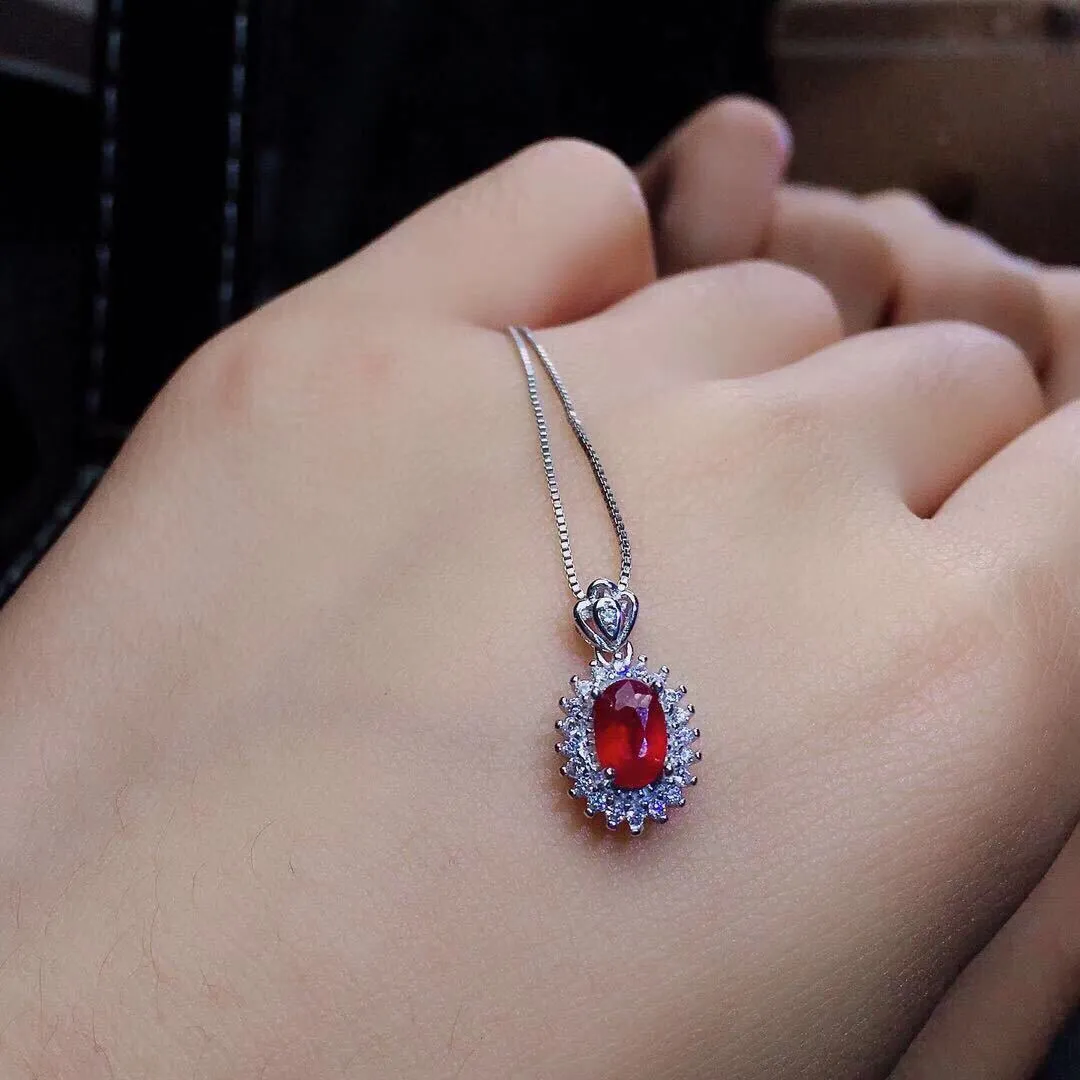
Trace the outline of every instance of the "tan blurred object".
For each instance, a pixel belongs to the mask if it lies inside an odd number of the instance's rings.
[[[795,174],[799,179],[863,191],[899,186],[919,189],[951,216],[977,226],[1015,250],[1048,261],[1080,263],[1080,7],[1072,3],[1019,0],[787,0],[780,5],[773,38],[779,101],[792,125],[796,141]]]

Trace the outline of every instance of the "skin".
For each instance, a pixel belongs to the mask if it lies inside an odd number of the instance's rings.
[[[654,154],[641,171],[660,230],[657,243],[667,272],[761,254],[809,272],[830,287],[849,333],[941,317],[965,318],[1008,335],[1023,349],[1040,378],[1051,409],[1080,396],[1080,272],[1021,260],[981,235],[943,220],[928,204],[910,192],[882,192],[859,198],[850,193],[779,182],[790,156],[791,137],[782,118],[760,102],[732,97],[713,103],[683,125]],[[1080,882],[1079,841],[1075,832],[1050,870],[999,933],[960,975],[899,1065],[894,1080],[945,1077],[976,1080],[1027,1078],[1038,1068],[1054,1036],[1080,1000],[1080,946],[1072,902]],[[737,189],[743,193],[740,221],[728,225],[717,194]]]
[[[425,209],[356,257],[267,307],[193,356],[152,407],[91,502],[0,617],[0,1053],[0,1075],[47,1078],[536,1077],[877,1077],[889,1071],[954,979],[1050,866],[1080,810],[1075,671],[1080,543],[1080,413],[1066,405],[1050,415],[1031,363],[1008,337],[966,322],[908,324],[845,339],[843,307],[815,277],[773,262],[732,262],[658,280],[646,203],[631,171],[596,147],[558,141],[532,148]],[[521,374],[501,327],[514,320],[539,326],[600,449],[632,528],[641,619],[634,644],[691,686],[707,757],[687,808],[639,841],[605,834],[565,795],[551,744],[561,686],[588,658],[574,634]],[[599,498],[563,427],[553,433],[580,567],[606,574],[615,558]],[[729,236],[748,230],[733,188]]]

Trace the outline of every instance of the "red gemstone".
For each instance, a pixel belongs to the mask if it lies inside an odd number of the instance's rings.
[[[667,726],[659,691],[640,680],[624,679],[611,684],[595,699],[593,718],[597,756],[601,768],[613,768],[615,785],[624,788],[641,788],[655,781],[663,770],[667,746]]]

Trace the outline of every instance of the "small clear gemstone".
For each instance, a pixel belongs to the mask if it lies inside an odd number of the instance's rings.
[[[688,725],[673,726],[670,734],[673,751],[678,753],[687,752],[692,759],[693,752],[690,748],[692,743],[698,738],[696,729]]]
[[[619,608],[616,602],[611,597],[602,597],[595,605],[595,617],[600,627],[608,637],[613,637],[619,628],[621,620]]]
[[[668,805],[674,805],[679,806],[683,805],[684,799],[680,786],[672,779],[666,779],[656,785],[655,792],[656,798],[662,800]]]
[[[662,702],[665,709],[670,710],[676,706],[682,696],[676,689],[666,689],[662,691]]]
[[[598,793],[599,790],[593,773],[586,769],[579,769],[576,781],[576,785],[581,791],[585,795],[591,798],[593,794]]]

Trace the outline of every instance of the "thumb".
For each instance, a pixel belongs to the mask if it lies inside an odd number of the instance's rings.
[[[784,119],[765,103],[746,97],[725,97],[704,107],[678,128],[639,166],[638,174],[651,210],[659,268],[665,273],[753,257],[762,249],[771,217],[774,196],[786,169],[791,153],[791,134]]]

